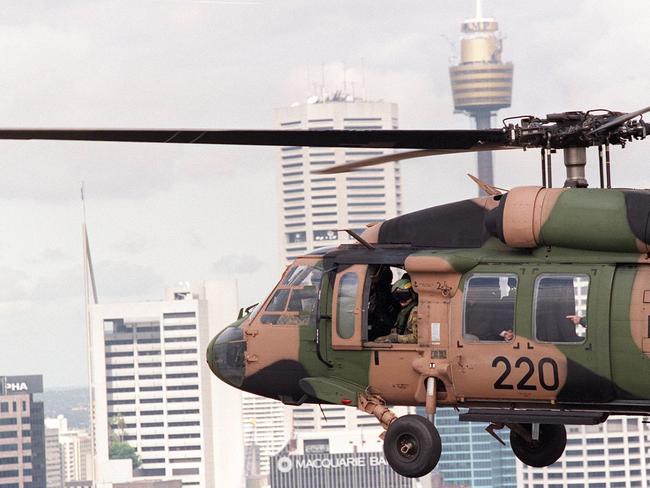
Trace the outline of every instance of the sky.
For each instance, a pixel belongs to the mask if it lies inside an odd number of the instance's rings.
[[[453,113],[448,74],[449,62],[457,52],[460,23],[474,13],[472,0],[385,1],[381,0],[252,0],[248,1],[172,0],[3,0],[0,21],[0,127],[215,128],[273,128],[273,109],[306,100],[324,80],[324,91],[342,89],[345,78],[349,91],[399,104],[400,128],[471,128],[468,117]],[[0,141],[0,344],[5,345],[0,361],[1,374],[45,374],[45,388],[84,385],[86,380],[80,186],[85,183],[87,218],[100,302],[162,299],[165,286],[218,278],[237,279],[242,306],[258,301],[273,287],[281,272],[277,183],[278,148],[208,147],[92,142]],[[628,111],[649,105],[650,53],[646,46],[650,3],[644,0],[617,2],[592,0],[531,2],[485,0],[483,14],[497,18],[504,37],[503,59],[515,63],[512,108],[500,111],[499,117],[601,108]],[[477,189],[464,174],[476,171],[473,155],[459,155],[402,162],[404,205],[406,212],[474,196]],[[495,183],[503,187],[540,183],[538,151],[495,155]],[[639,142],[613,154],[613,182],[618,186],[648,188],[648,145]],[[596,168],[593,163],[587,173],[596,184]],[[562,169],[556,164],[555,181],[563,181]]]

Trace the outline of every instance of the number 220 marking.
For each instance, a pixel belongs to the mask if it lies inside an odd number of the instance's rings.
[[[549,391],[556,390],[559,386],[559,372],[557,363],[554,359],[546,357],[540,359],[536,367],[533,361],[527,357],[521,357],[517,359],[514,366],[515,368],[524,370],[524,373],[516,385],[505,383],[512,371],[512,366],[509,359],[503,356],[497,356],[492,363],[492,367],[497,368],[499,364],[503,364],[505,368],[503,372],[494,383],[494,388],[500,390],[516,390],[526,391],[537,390],[537,386],[533,384],[528,383],[535,373],[535,369],[537,369],[539,381],[542,388]]]

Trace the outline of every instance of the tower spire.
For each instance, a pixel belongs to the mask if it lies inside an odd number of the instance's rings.
[[[464,21],[461,26],[461,44],[460,63],[450,67],[450,75],[455,111],[464,113],[474,119],[477,129],[485,129],[491,127],[491,118],[499,109],[511,106],[513,71],[513,64],[501,60],[502,49],[502,40],[498,31],[498,24],[494,18],[483,18],[482,1],[476,0],[476,17]],[[478,170],[478,178],[493,187],[492,152],[477,152]]]
[[[90,252],[89,241],[86,222],[86,210],[84,184],[82,181],[81,188],[82,218],[82,237],[84,277],[84,305],[86,322],[87,344],[88,374],[90,429],[90,434],[93,476],[97,472],[97,466],[95,422],[95,396],[94,391],[95,387],[92,364],[92,351],[93,347],[91,325],[91,310],[93,305],[98,303],[94,274]]]

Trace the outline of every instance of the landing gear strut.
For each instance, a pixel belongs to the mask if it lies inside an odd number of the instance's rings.
[[[538,424],[535,426],[531,424],[511,424],[510,441],[512,449],[517,458],[525,464],[534,467],[544,467],[549,466],[557,461],[562,455],[566,446],[566,429],[564,425],[560,424]]]
[[[442,449],[440,435],[432,422],[419,415],[408,415],[398,418],[385,404],[382,398],[369,392],[359,395],[358,402],[358,408],[367,413],[374,415],[386,430],[381,436],[384,441],[384,453],[386,460],[393,470],[403,476],[413,478],[424,476],[433,470],[439,461]]]

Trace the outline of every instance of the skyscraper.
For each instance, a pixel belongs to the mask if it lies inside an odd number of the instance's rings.
[[[279,170],[280,168],[281,254],[285,262],[312,250],[351,242],[351,237],[338,230],[353,229],[360,235],[368,224],[398,216],[402,211],[400,170],[398,163],[389,163],[336,175],[318,175],[311,172],[338,164],[388,154],[391,150],[367,148],[329,148],[283,147],[280,152]],[[382,101],[369,101],[338,91],[331,95],[312,96],[306,102],[279,109],[275,113],[276,123],[280,128],[316,130],[349,129],[362,130],[398,129],[398,108],[396,104]],[[303,405],[293,409],[291,431],[341,430],[371,427],[375,429],[379,426],[376,417],[339,405],[323,405],[322,410],[316,405]]]
[[[62,447],[59,441],[59,432],[58,428],[51,428],[46,426],[45,431],[46,455],[46,484],[47,488],[63,488],[64,484],[63,470]]]
[[[500,444],[486,432],[484,424],[471,422],[459,422],[458,417],[458,412],[450,408],[441,408],[436,411],[435,423],[442,440],[443,450],[441,458],[436,469],[441,473],[445,486],[457,486],[495,488],[514,488],[518,486],[516,482],[516,459],[510,448],[508,440],[508,429],[498,433],[506,443],[506,447]],[[425,415],[424,408],[418,408],[419,413]]]
[[[351,173],[335,175],[318,175],[311,172],[337,164],[387,154],[389,150],[366,148],[328,148],[282,147],[279,164],[280,175],[281,241],[281,256],[285,262],[316,248],[350,242],[351,237],[337,231],[349,228],[361,233],[368,223],[380,221],[396,216],[401,212],[401,183],[398,163],[389,163],[379,166],[360,169]],[[310,97],[306,102],[279,109],[275,111],[276,123],[282,129],[326,130],[331,129],[396,129],[398,125],[398,114],[397,105],[393,103],[360,99],[340,92],[330,95]]]
[[[450,67],[450,76],[455,110],[465,113],[475,120],[477,130],[491,127],[491,117],[499,109],[509,107],[511,103],[513,76],[513,64],[501,61],[502,40],[499,35],[497,20],[482,16],[481,0],[477,0],[475,17],[464,21],[461,26],[461,49],[459,63]],[[478,168],[478,178],[491,185],[493,184],[492,152],[477,152]]]
[[[277,453],[285,446],[290,434],[290,410],[279,401],[247,393],[242,393],[242,415],[244,435],[244,445],[256,448],[259,452],[259,457],[255,456],[259,462],[259,474],[266,475],[269,471],[269,457]]]
[[[523,488],[585,487],[629,488],[650,486],[650,429],[642,417],[612,417],[605,423],[597,425],[579,426],[567,425],[567,446],[562,458],[548,468],[532,468],[517,462],[517,486]]]
[[[92,480],[92,452],[89,432],[83,430],[69,429],[67,420],[62,414],[55,418],[49,418],[45,419],[46,431],[52,436],[47,438],[48,446],[52,453],[51,458],[49,449],[47,454],[48,480],[50,476],[50,467],[52,471],[52,477],[56,477],[54,458],[58,447],[62,474],[61,472],[62,483],[73,481],[87,481]],[[54,438],[56,442],[55,448]]]
[[[95,478],[99,487],[115,482],[146,479],[182,480],[183,486],[212,487],[240,485],[243,478],[243,452],[239,392],[216,380],[205,365],[204,352],[210,339],[235,317],[237,301],[236,285],[231,282],[208,282],[199,287],[180,286],[166,291],[165,300],[133,303],[95,304],[90,309],[92,375],[94,379],[96,467]],[[133,449],[143,464],[133,470],[130,459],[111,459],[111,446],[115,458],[116,444],[123,451]]]
[[[19,488],[46,488],[45,432],[44,419],[44,407],[42,401],[37,400],[34,395],[43,392],[43,378],[40,374],[26,376],[0,376],[0,486]]]

